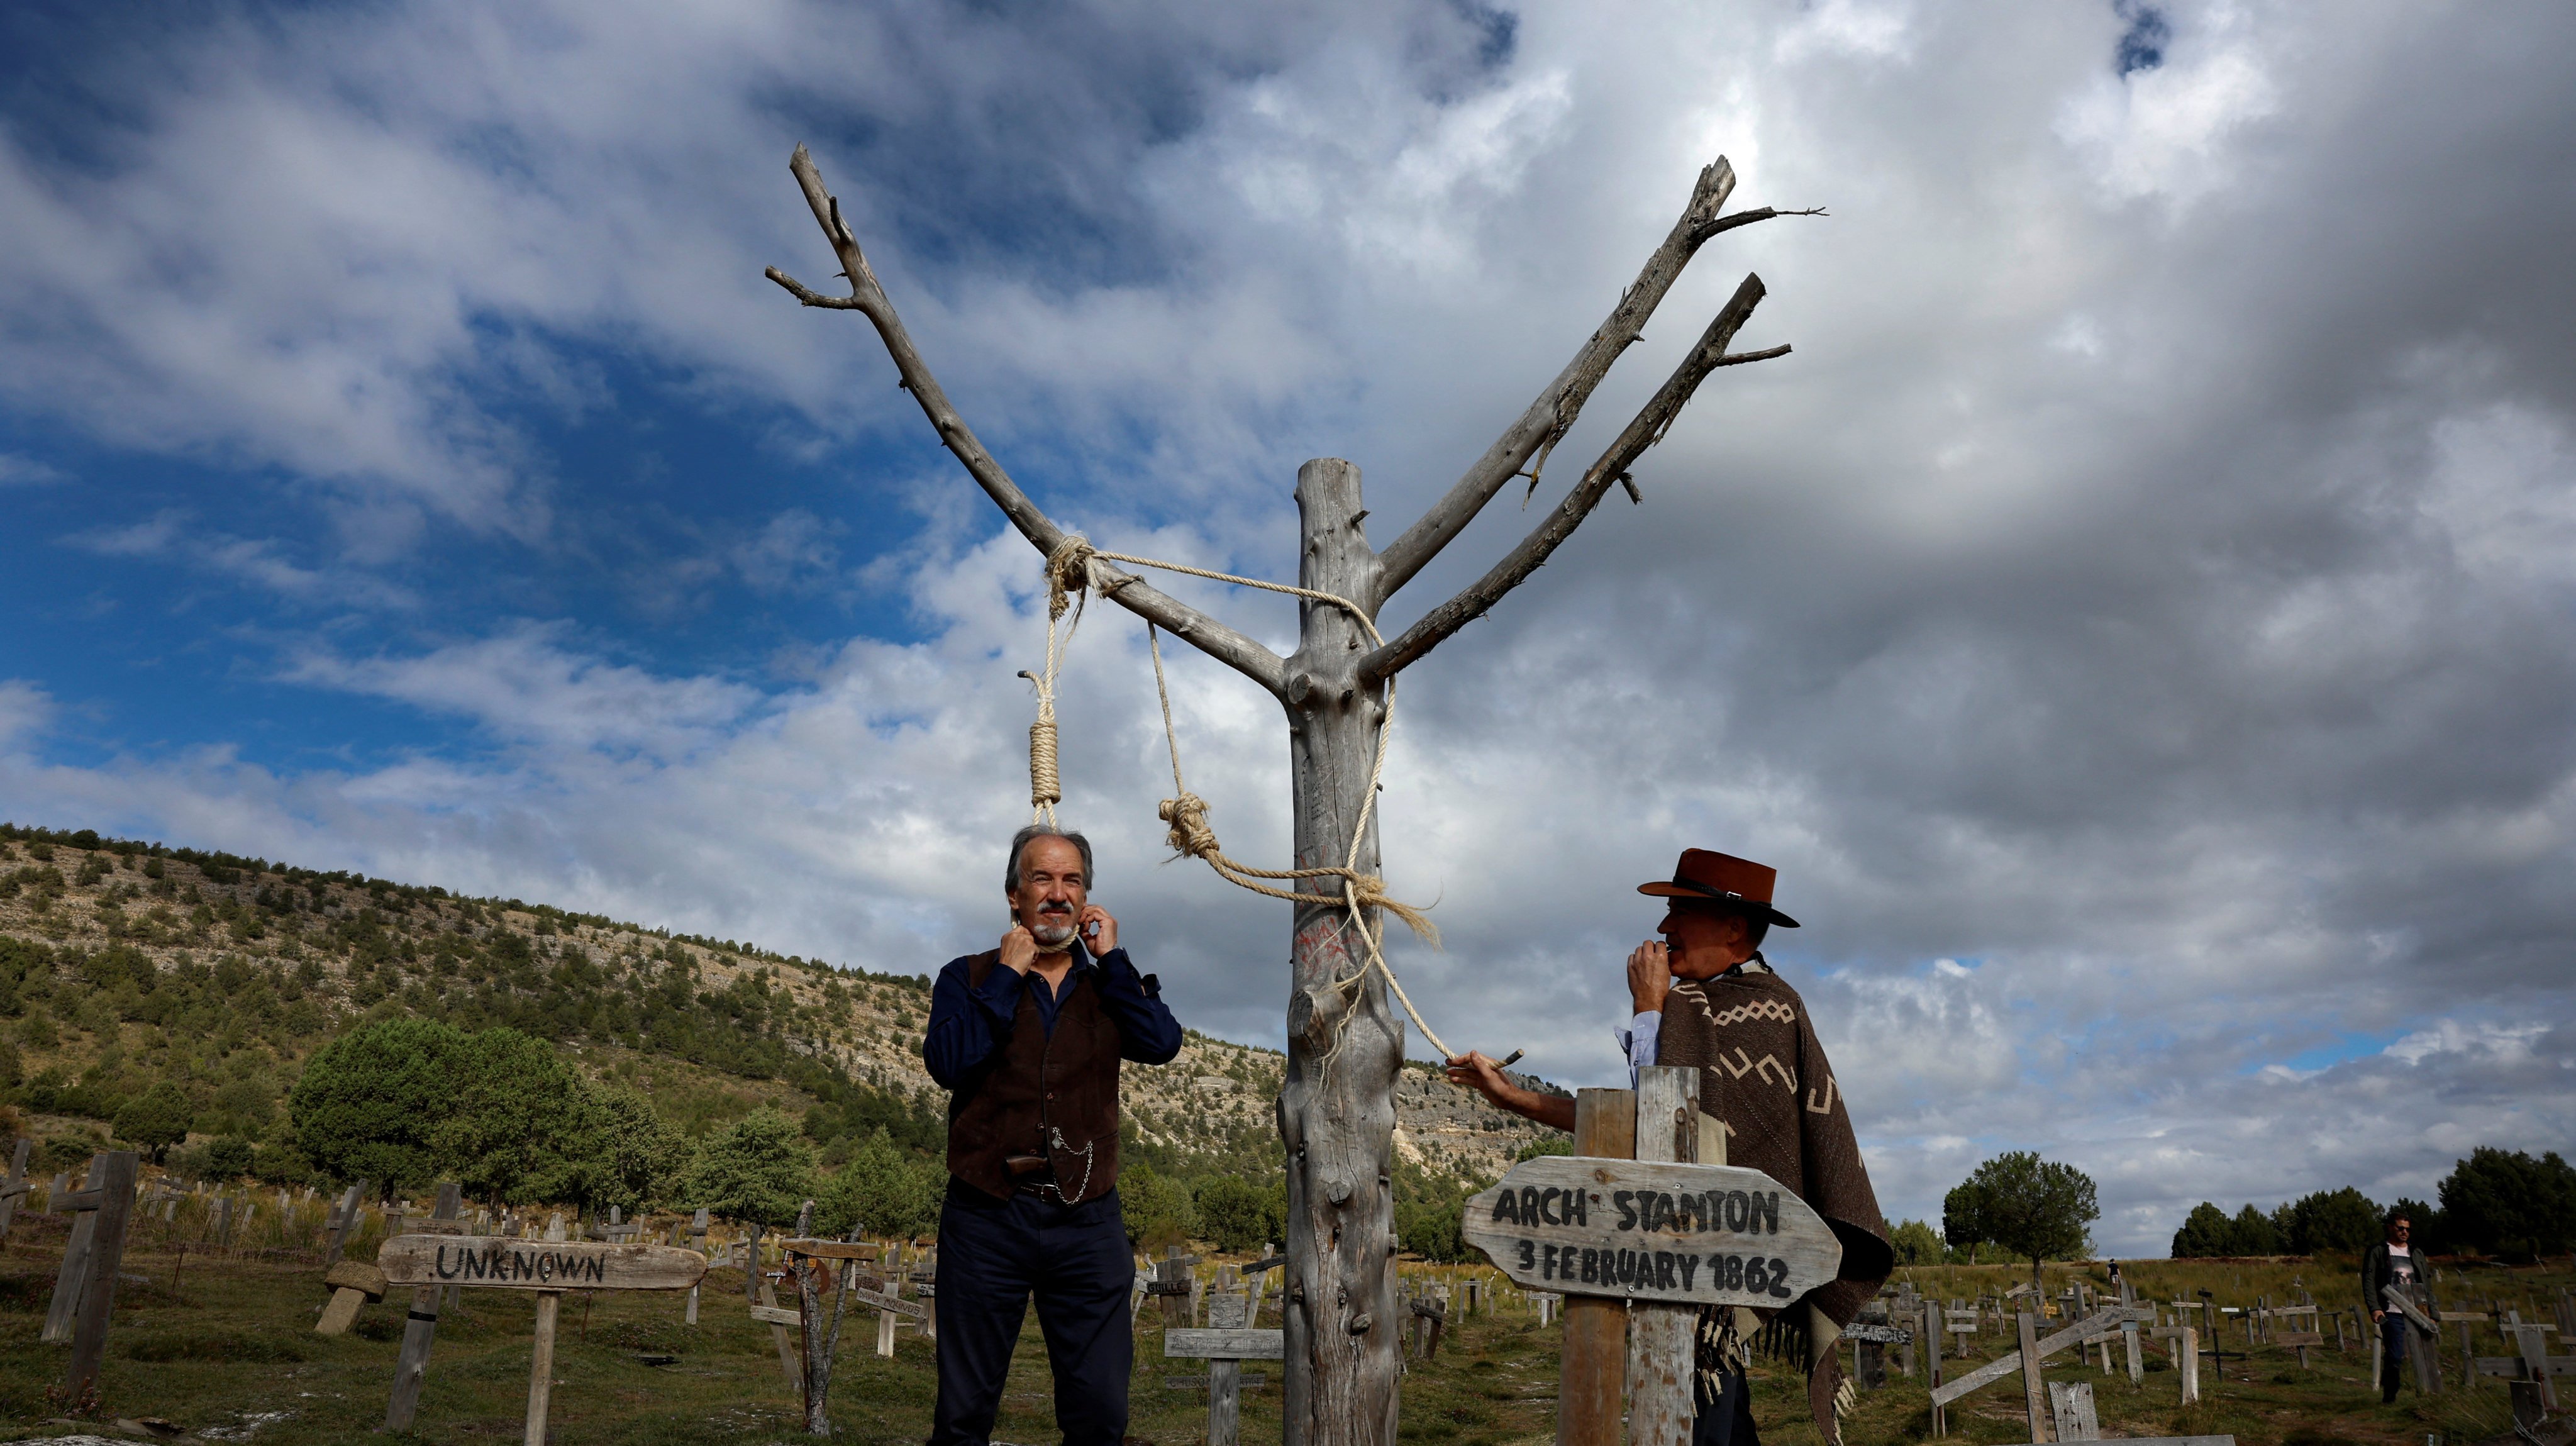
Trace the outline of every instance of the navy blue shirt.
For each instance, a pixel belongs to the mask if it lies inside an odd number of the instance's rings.
[[[966,1085],[1008,1038],[1025,990],[1033,1001],[1043,1027],[1051,1034],[1062,996],[1082,977],[1091,977],[1103,1009],[1120,1033],[1122,1059],[1144,1064],[1161,1065],[1175,1058],[1183,1042],[1182,1028],[1159,997],[1159,980],[1138,974],[1123,947],[1094,960],[1078,939],[1070,952],[1073,963],[1059,992],[1033,971],[1025,975],[996,963],[979,990],[970,986],[970,968],[975,956],[963,956],[944,966],[934,985],[923,1055],[929,1074],[952,1092]]]

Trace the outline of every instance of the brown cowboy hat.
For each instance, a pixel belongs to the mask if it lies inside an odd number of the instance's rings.
[[[1670,881],[1652,881],[1637,887],[1641,894],[1726,905],[1780,927],[1797,928],[1799,923],[1770,905],[1777,871],[1768,866],[1714,851],[1688,849],[1683,852]]]

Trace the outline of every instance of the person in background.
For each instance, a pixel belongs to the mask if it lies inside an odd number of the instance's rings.
[[[2406,1332],[2413,1328],[2400,1311],[2389,1306],[2383,1290],[2393,1284],[2411,1296],[2426,1273],[2411,1243],[2411,1219],[2392,1209],[2385,1222],[2385,1239],[2367,1251],[2360,1271],[2366,1307],[2379,1327],[2382,1356],[2381,1380],[2383,1404],[2393,1403],[2397,1396],[2400,1367],[2411,1359]],[[2430,1389],[2426,1382],[2418,1382],[2419,1390]]]

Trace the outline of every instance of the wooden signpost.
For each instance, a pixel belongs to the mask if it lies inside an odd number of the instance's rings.
[[[1530,1289],[1673,1304],[1779,1307],[1833,1278],[1842,1258],[1840,1243],[1820,1215],[1768,1176],[1750,1168],[1558,1155],[1513,1164],[1501,1183],[1469,1199],[1461,1232],[1514,1281]]]
[[[1835,1278],[1842,1246],[1822,1217],[1766,1174],[1702,1160],[1722,1160],[1723,1134],[1697,1106],[1698,1071],[1675,1066],[1641,1069],[1637,1092],[1585,1090],[1577,1096],[1576,1156],[1522,1160],[1497,1184],[1466,1202],[1462,1234],[1523,1288],[1567,1295],[1559,1400],[1558,1446],[1619,1446],[1624,1382],[1628,1446],[1678,1446],[1690,1438],[1693,1421],[1693,1326],[1701,1306],[1778,1307]]]
[[[559,1215],[551,1222],[544,1242],[437,1234],[409,1234],[388,1239],[379,1250],[377,1264],[390,1286],[524,1289],[538,1293],[525,1446],[543,1446],[550,1399],[554,1341],[561,1297],[565,1290],[688,1290],[706,1273],[706,1258],[697,1252],[656,1245],[565,1242]]]

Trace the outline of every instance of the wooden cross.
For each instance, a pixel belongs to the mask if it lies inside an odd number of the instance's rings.
[[[690,1229],[692,1248],[704,1254],[709,1227],[710,1211],[702,1206],[694,1211]],[[684,1323],[693,1326],[697,1324],[700,1295],[700,1286],[693,1284],[688,1291]],[[677,1245],[676,1228],[673,1244]]]
[[[340,1261],[348,1238],[355,1227],[359,1211],[359,1203],[372,1182],[362,1179],[347,1188],[340,1204],[328,1219],[329,1233],[323,1263],[326,1269]]]
[[[1209,1422],[1206,1446],[1237,1446],[1239,1439],[1240,1363],[1245,1360],[1284,1360],[1284,1329],[1253,1329],[1244,1324],[1249,1305],[1244,1295],[1216,1295],[1209,1300],[1209,1328],[1167,1328],[1164,1333],[1165,1358],[1202,1359],[1209,1361]]]
[[[66,1398],[76,1403],[93,1394],[103,1356],[114,1291],[136,1194],[139,1159],[137,1152],[123,1151],[93,1155],[84,1188],[78,1192],[56,1191],[48,1210],[68,1209],[81,1214],[72,1230],[41,1339],[50,1342],[71,1338],[74,1350],[66,1381]]]
[[[408,1314],[384,1429],[390,1433],[408,1432],[416,1414],[438,1318],[442,1287],[434,1284],[416,1287]],[[461,1237],[464,1228],[459,1219],[462,1186],[453,1182],[439,1183],[430,1219],[415,1223],[415,1231]]]
[[[2035,1313],[2024,1311],[2017,1314],[2020,1348],[1930,1391],[1932,1403],[1938,1409],[2013,1372],[2021,1372],[2025,1387],[2025,1406],[2035,1443],[2048,1441],[2048,1405],[2043,1392],[2042,1367],[2046,1357],[2129,1319],[2151,1318],[2153,1312],[2134,1307],[2113,1306],[2043,1337],[2037,1334]],[[2184,1367],[2185,1402],[2197,1399],[2196,1344],[2192,1331],[2180,1331],[2182,1344],[2176,1350],[2177,1364],[2188,1361],[2195,1364]]]
[[[1183,1255],[1179,1245],[1167,1248],[1166,1258],[1156,1266],[1155,1278],[1147,1287],[1147,1294],[1161,1298],[1165,1329],[1188,1328],[1190,1321],[1190,1307],[1193,1294],[1192,1269],[1198,1257]]]

